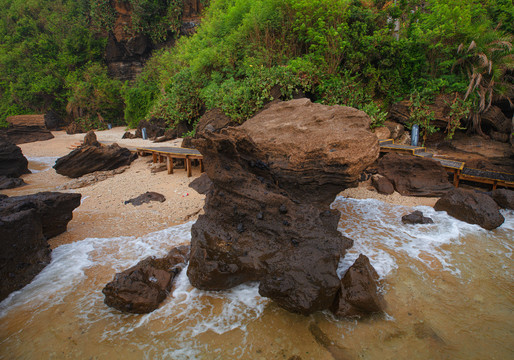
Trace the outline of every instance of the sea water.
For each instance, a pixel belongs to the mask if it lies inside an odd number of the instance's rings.
[[[381,290],[388,304],[385,314],[359,319],[337,319],[326,310],[307,317],[289,313],[259,295],[257,283],[245,284],[227,291],[207,292],[192,288],[184,270],[179,276],[170,295],[156,311],[143,315],[125,314],[105,306],[101,290],[114,275],[149,256],[164,256],[172,247],[189,242],[192,222],[149,234],[142,237],[92,238],[57,247],[52,253],[52,261],[29,285],[11,295],[0,304],[0,358],[7,359],[331,359],[503,359],[514,358],[513,274],[512,253],[514,245],[514,211],[503,211],[506,221],[499,229],[488,231],[459,221],[428,207],[411,208],[386,204],[375,200],[357,200],[338,197],[331,207],[341,210],[340,232],[354,240],[354,246],[339,265],[340,277],[361,253],[367,255],[381,278]],[[403,225],[400,217],[417,209],[433,219],[434,225]]]

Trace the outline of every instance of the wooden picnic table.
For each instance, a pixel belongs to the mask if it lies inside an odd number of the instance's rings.
[[[152,159],[153,163],[162,162],[166,159],[168,174],[173,174],[173,159],[183,159],[188,178],[192,176],[192,160],[198,160],[200,164],[200,168],[201,172],[204,172],[203,157],[199,151],[195,149],[172,147],[145,147],[143,148],[136,148],[137,155],[143,155],[147,154],[152,155]]]

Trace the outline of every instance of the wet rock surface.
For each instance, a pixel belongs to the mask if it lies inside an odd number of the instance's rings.
[[[200,177],[197,178],[189,184],[189,187],[193,189],[199,193],[200,194],[207,194],[212,185],[212,181],[211,181],[206,173],[202,173]]]
[[[15,178],[19,177],[24,174],[30,173],[28,167],[28,163],[27,159],[23,155],[21,149],[17,146],[8,138],[0,135],[0,175],[8,177]]]
[[[419,224],[430,224],[434,223],[432,219],[428,217],[425,217],[423,213],[421,211],[417,210],[410,214],[403,216],[402,217],[402,223],[407,224],[414,224],[412,225]]]
[[[499,207],[492,198],[485,194],[458,188],[454,188],[446,194],[434,204],[434,209],[438,211],[446,211],[449,215],[467,223],[476,224],[488,230],[494,229],[502,225],[505,219],[499,211]]]
[[[148,203],[152,201],[164,202],[166,199],[164,195],[154,192],[147,192],[135,198],[128,200],[123,203],[127,204],[131,204],[135,206],[138,206],[143,204],[144,203]]]
[[[115,144],[108,146],[93,146],[89,145],[83,146],[74,150],[67,155],[58,159],[53,167],[58,174],[64,175],[73,178],[77,178],[92,172],[101,171],[113,170],[122,166],[130,165],[133,160],[137,158],[137,154],[133,154],[127,149]]]
[[[72,218],[72,211],[80,205],[81,194],[50,193],[46,192],[33,195],[13,197],[0,197],[0,300],[4,299],[13,291],[20,289],[31,281],[50,261],[50,250],[46,240],[66,231],[67,224]]]
[[[125,312],[136,313],[147,313],[156,309],[159,305],[167,296],[172,287],[173,281],[185,266],[188,260],[189,254],[189,246],[179,246],[171,250],[165,258],[158,258],[150,257],[143,260],[134,266],[122,272],[115,275],[113,281],[107,284],[102,291],[105,296],[104,303],[109,306]]]
[[[433,160],[414,156],[389,153],[380,159],[378,163],[378,170],[379,174],[385,176],[393,184],[396,191],[405,196],[415,196],[440,197],[453,187],[448,180],[448,176],[444,168],[437,162]]]
[[[514,210],[514,191],[505,189],[497,189],[492,191],[491,195],[493,199],[501,208]]]
[[[377,192],[381,194],[388,195],[393,194],[395,190],[393,184],[386,177],[377,174],[372,176],[372,183],[373,187],[377,190]]]
[[[206,198],[205,212],[192,227],[191,258],[187,275],[195,287],[206,290],[224,290],[248,281],[260,281],[259,293],[272,299],[289,311],[305,314],[330,307],[340,286],[336,271],[340,258],[353,243],[336,231],[340,213],[329,208],[337,193],[356,183],[362,171],[377,159],[379,150],[377,138],[369,130],[369,118],[362,112],[352,108],[337,106],[330,107],[312,103],[306,98],[272,105],[237,128],[226,128],[219,133],[205,132],[194,143],[203,156],[207,175],[212,182]]]
[[[335,301],[332,308],[333,313],[337,316],[342,317],[363,316],[383,311],[385,308],[385,302],[382,296],[378,293],[377,285],[379,277],[375,270],[371,265],[368,258],[364,255],[360,254],[358,258],[355,262],[347,271],[341,280],[341,288]]]

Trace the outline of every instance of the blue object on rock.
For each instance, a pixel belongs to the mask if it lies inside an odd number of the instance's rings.
[[[411,146],[418,146],[419,138],[419,126],[416,124],[414,124],[412,128],[411,135]]]
[[[145,141],[147,139],[147,135],[146,128],[142,128],[142,137]]]

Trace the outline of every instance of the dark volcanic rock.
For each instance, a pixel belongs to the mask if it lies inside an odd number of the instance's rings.
[[[54,138],[53,134],[48,130],[48,129],[36,126],[11,126],[6,129],[0,130],[0,134],[7,136],[14,144],[20,144],[48,140]]]
[[[445,211],[451,216],[471,224],[477,224],[488,230],[495,229],[503,224],[504,218],[499,211],[499,207],[492,198],[485,194],[458,188],[454,188],[437,201],[433,209],[439,211]]]
[[[0,300],[4,299],[11,292],[19,289],[29,283],[46,265],[50,260],[50,251],[46,240],[65,231],[67,224],[72,218],[72,210],[80,205],[81,194],[45,193],[41,193],[33,195],[14,197],[0,197]]]
[[[341,281],[341,288],[333,305],[332,310],[335,315],[340,317],[361,316],[383,311],[385,308],[385,301],[378,291],[377,284],[379,277],[369,260],[365,255],[360,254],[358,259],[355,262],[347,271]]]
[[[158,258],[150,257],[143,260],[134,266],[120,273],[116,274],[112,282],[108,283],[102,291],[105,296],[104,302],[109,306],[125,312],[136,313],[147,313],[155,310],[166,297],[171,289],[173,280],[185,266],[188,260],[189,254],[189,246],[179,246],[171,250],[165,258]]]
[[[207,194],[207,193],[210,189],[213,183],[211,181],[206,173],[202,173],[200,177],[197,178],[189,184],[189,186],[200,194]]]
[[[0,175],[8,177],[18,177],[24,174],[31,173],[28,169],[28,160],[24,157],[20,148],[14,144],[7,138],[3,136],[0,136]]]
[[[164,196],[164,195],[154,192],[147,192],[135,198],[125,201],[125,204],[129,204],[129,203],[135,206],[138,206],[144,203],[149,203],[150,201],[154,201],[163,202],[166,200]]]
[[[389,153],[379,160],[378,165],[378,169],[379,173],[389,179],[393,184],[395,188],[401,195],[414,196],[426,196],[439,197],[454,187],[448,182],[448,176],[444,168],[437,162],[430,159],[414,156]]]
[[[137,128],[135,132],[135,138],[142,138],[142,129],[145,128],[148,139],[152,139],[160,137],[164,135],[166,130],[167,124],[166,120],[157,118],[153,118],[149,120],[144,120],[140,121]]]
[[[0,178],[0,190],[5,189],[10,189],[22,186],[27,184],[20,178],[14,178],[8,177],[1,175]]]
[[[75,149],[67,155],[58,159],[53,167],[58,174],[64,175],[73,178],[77,178],[86,174],[98,171],[103,171],[112,170],[122,166],[129,165],[137,156],[137,154],[133,154],[127,149],[115,144],[108,146],[85,146]]]
[[[77,134],[85,132],[81,125],[80,125],[75,122],[71,122],[66,128],[66,133],[69,135]]]
[[[0,301],[4,299],[12,292],[20,289],[31,281],[50,261],[50,251],[46,239],[43,235],[42,230],[41,219],[35,209],[27,209],[14,213],[0,216],[0,231],[2,235],[0,238]]]
[[[353,243],[336,231],[340,213],[328,208],[338,192],[356,183],[362,171],[378,157],[378,140],[369,130],[369,118],[362,112],[352,108],[314,104],[305,98],[273,105],[239,127],[223,129],[220,133],[204,132],[194,143],[204,157],[206,173],[213,183],[206,197],[205,214],[200,216],[192,229],[191,258],[187,275],[195,287],[207,290],[223,290],[248,281],[260,281],[260,293],[271,298],[287,310],[305,314],[328,308],[332,303],[340,285],[336,272],[340,258]]]
[[[218,132],[227,127],[235,125],[230,118],[226,115],[219,109],[215,108],[207,111],[200,119],[198,123],[196,128],[197,134],[201,134],[205,131]]]
[[[491,195],[493,199],[501,208],[506,209],[510,209],[514,210],[514,191],[505,189],[495,189],[497,190],[493,190]]]
[[[407,224],[432,224],[433,220],[429,217],[425,217],[421,211],[417,210],[409,214],[402,217],[402,223]]]
[[[100,144],[97,140],[97,137],[94,131],[93,130],[89,130],[91,131],[88,131],[84,138],[83,145],[86,146],[96,146],[96,147],[100,146]]]
[[[5,216],[14,213],[29,209],[35,209],[40,217],[42,222],[43,231],[43,235],[48,239],[66,231],[67,224],[72,218],[72,211],[80,205],[81,194],[70,193],[46,192],[42,192],[33,195],[29,195],[12,197],[0,200],[0,216]]]
[[[385,177],[377,174],[372,176],[372,184],[373,186],[380,194],[389,195],[394,193],[394,187],[392,183]]]

